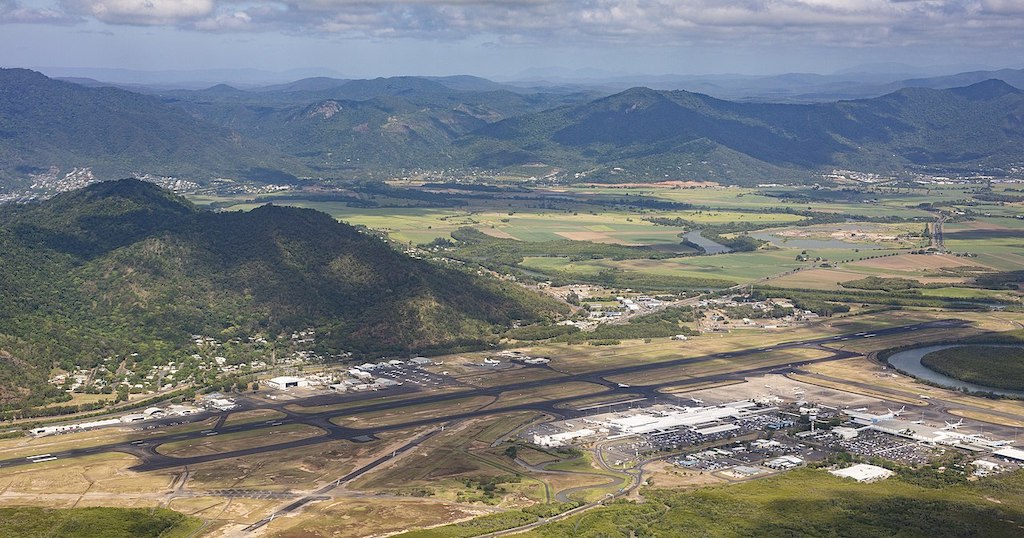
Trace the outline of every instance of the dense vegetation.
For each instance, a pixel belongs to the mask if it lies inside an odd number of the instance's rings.
[[[972,345],[968,346],[950,348],[933,352],[922,357],[921,363],[929,368],[954,378],[985,386],[1013,390],[1024,390],[1024,347],[1005,347]]]
[[[0,179],[9,176],[24,176],[56,166],[66,172],[72,167],[92,167],[97,174],[126,175],[137,171],[167,175],[186,175],[200,179],[211,179],[225,174],[231,177],[260,180],[259,169],[271,169],[299,172],[305,169],[289,157],[266,145],[239,137],[237,133],[194,118],[181,110],[161,103],[159,99],[115,88],[92,88],[50,79],[38,73],[22,69],[0,69]]]
[[[206,90],[167,92],[159,98],[112,88],[94,88],[52,80],[28,70],[0,70],[0,175],[22,178],[56,164],[64,172],[75,166],[89,166],[108,174],[148,173],[186,176],[208,180],[222,174],[232,178],[294,181],[296,177],[371,178],[420,167],[494,171],[541,163],[563,170],[560,177],[613,182],[670,178],[711,180],[748,185],[770,180],[807,183],[820,181],[822,172],[836,167],[878,172],[971,170],[1000,173],[1018,160],[1024,133],[1018,120],[1024,93],[996,79],[950,90],[910,88],[872,99],[811,105],[728,102],[696,93],[635,88],[603,98],[588,92],[513,90],[488,82],[449,86],[427,78],[405,77],[247,91],[221,86]]]
[[[1016,271],[1000,272],[986,274],[976,277],[975,282],[977,286],[990,289],[1020,289],[1024,281],[1024,271],[1020,270]]]
[[[51,367],[93,366],[106,357],[124,357],[134,352],[148,361],[168,361],[179,355],[192,334],[212,335],[222,339],[259,334],[275,335],[311,327],[317,328],[318,343],[325,351],[352,351],[362,355],[420,351],[443,347],[477,347],[497,338],[497,327],[519,320],[533,321],[564,306],[510,283],[433,265],[402,255],[378,239],[313,210],[266,206],[247,213],[208,213],[150,184],[134,180],[102,183],[29,206],[6,206],[0,216],[0,327],[0,383],[7,403],[26,400],[31,385],[35,399],[47,399],[54,390],[42,383]]]
[[[874,276],[869,276],[861,279],[842,282],[839,284],[846,288],[869,290],[894,291],[904,291],[926,287],[921,282],[916,280],[903,278],[886,278]],[[948,284],[941,284],[935,287],[948,286]]]
[[[1017,303],[1011,299],[989,298],[928,297],[920,295],[916,289],[901,291],[865,290],[850,289],[827,291],[809,289],[779,288],[763,285],[760,289],[765,292],[772,291],[793,299],[802,309],[815,310],[805,305],[811,303],[830,302],[863,303],[896,306],[932,307],[964,310],[977,310],[988,309],[992,303],[1010,305]]]
[[[656,91],[639,87],[586,104],[559,108],[533,115],[501,121],[479,129],[468,139],[481,164],[492,164],[488,151],[508,162],[584,163],[625,169],[617,177],[695,177],[737,183],[779,179],[813,178],[807,171],[836,166],[889,173],[895,169],[980,165],[1005,166],[1017,160],[1016,152],[1024,133],[1014,119],[1024,93],[1000,81],[992,80],[953,90],[906,89],[874,99],[815,105],[793,105],[729,102],[683,91]]]
[[[171,538],[188,536],[197,529],[201,521],[170,510],[159,508],[108,508],[104,507],[63,509],[53,509],[30,507],[0,508],[0,538],[40,538],[57,537],[92,538]]]
[[[1024,517],[1024,475],[1018,473],[974,483],[939,484],[929,487],[896,478],[872,484],[860,484],[826,475],[820,470],[807,469],[736,485],[704,488],[693,491],[645,489],[643,503],[616,501],[607,506],[538,528],[523,535],[538,538],[573,536],[583,538],[716,536],[721,537],[840,537],[891,536],[931,538],[977,536],[1017,536]]]

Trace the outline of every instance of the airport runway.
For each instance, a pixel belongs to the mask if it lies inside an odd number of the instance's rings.
[[[270,452],[299,448],[335,440],[366,441],[383,432],[401,430],[465,419],[498,415],[527,410],[547,413],[557,416],[584,414],[562,407],[569,402],[617,393],[633,395],[639,394],[646,398],[667,397],[657,390],[671,386],[732,380],[769,373],[783,373],[806,365],[855,357],[861,354],[821,346],[863,337],[867,334],[882,336],[898,335],[918,330],[960,326],[965,324],[958,320],[943,320],[932,322],[780,344],[773,346],[671,360],[653,364],[636,364],[584,373],[483,388],[473,387],[458,391],[414,397],[395,402],[373,401],[382,397],[414,392],[405,387],[390,390],[384,395],[327,395],[263,405],[246,405],[234,411],[253,409],[273,409],[287,415],[280,419],[225,426],[215,429],[218,435],[268,428],[270,423],[303,424],[320,428],[326,432],[320,436],[220,453],[186,457],[174,457],[157,453],[156,448],[161,444],[211,436],[208,430],[145,437],[143,442],[125,442],[54,452],[48,456],[59,460],[112,452],[126,453],[138,457],[141,463],[131,468],[136,471],[152,471]],[[496,396],[510,391],[527,391],[551,385],[558,385],[577,381],[606,386],[606,391],[496,408],[487,408],[435,417],[418,419],[372,428],[354,428],[337,425],[329,421],[333,417],[383,411],[398,411],[407,407],[435,404],[476,396]],[[688,378],[684,380],[673,379],[662,383],[622,387],[606,378],[635,373],[695,364],[725,358],[737,362],[737,368],[727,373]],[[830,355],[820,358],[798,361],[782,366],[741,368],[743,358],[777,350],[812,347],[828,351]],[[311,413],[297,413],[287,408],[294,405],[309,406],[356,402],[367,403],[340,410]],[[30,458],[12,458],[0,461],[0,468],[31,465],[37,463]],[[160,423],[170,423],[171,419],[163,419]]]

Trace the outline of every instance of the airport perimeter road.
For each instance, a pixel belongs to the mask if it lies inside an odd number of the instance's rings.
[[[645,371],[670,368],[726,358],[736,362],[736,368],[726,373],[686,378],[687,384],[732,380],[768,373],[783,373],[806,365],[860,356],[853,352],[821,347],[826,344],[863,337],[864,333],[826,337],[779,344],[775,346],[664,361],[654,364],[636,364],[584,373],[483,388],[468,388],[458,391],[412,397],[399,401],[375,401],[364,397],[355,399],[340,395],[333,398],[319,396],[304,400],[294,400],[248,408],[253,409],[277,409],[288,416],[272,422],[287,424],[303,424],[318,427],[325,431],[324,435],[275,444],[200,456],[177,458],[158,453],[154,448],[164,443],[202,438],[211,435],[210,431],[196,431],[146,437],[143,443],[122,442],[51,453],[50,458],[65,459],[111,452],[129,453],[140,458],[141,463],[131,469],[138,471],[157,470],[308,446],[328,441],[341,440],[365,441],[382,432],[402,430],[456,420],[505,414],[517,411],[530,410],[560,415],[573,414],[572,410],[559,407],[572,401],[617,393],[628,394],[641,394],[646,397],[664,397],[657,389],[680,384],[678,380],[669,380],[664,383],[621,387],[604,378]],[[475,396],[493,396],[512,391],[526,391],[553,385],[560,385],[574,381],[596,383],[606,387],[607,391],[494,408],[488,408],[402,422],[374,428],[351,428],[330,423],[331,417],[383,411],[397,411],[410,407],[444,403]],[[817,347],[829,352],[830,356],[794,362],[790,364],[747,368],[742,367],[742,359],[767,352],[800,347]],[[943,320],[933,322],[875,330],[870,333],[877,336],[897,335],[928,328],[952,327],[964,324],[958,320]],[[367,401],[345,409],[312,413],[296,413],[286,406],[304,404],[349,403],[354,401]],[[267,423],[255,422],[223,427],[215,431],[220,434],[260,430],[271,431]],[[0,468],[38,464],[34,459],[13,458],[0,461]]]

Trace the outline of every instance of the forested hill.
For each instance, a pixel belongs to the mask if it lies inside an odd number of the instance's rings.
[[[530,162],[577,163],[577,167],[618,168],[620,176],[704,178],[730,183],[755,183],[770,179],[821,180],[820,174],[835,167],[889,174],[911,171],[1009,172],[1020,166],[1024,137],[1024,92],[999,80],[988,80],[965,87],[946,90],[907,88],[878,98],[807,105],[729,102],[696,93],[635,88],[595,101],[505,120],[482,127],[463,140],[468,157],[481,166],[502,166]]]
[[[0,177],[26,177],[55,166],[66,172],[70,167],[90,167],[98,175],[114,176],[146,173],[209,179],[222,175],[241,178],[264,175],[267,169],[299,174],[306,169],[275,148],[245,138],[229,128],[219,127],[191,116],[180,108],[166,105],[157,98],[110,87],[94,88],[52,79],[36,72],[24,69],[0,69]]]
[[[56,183],[71,169],[90,166],[98,177],[151,174],[177,177],[203,184],[219,178],[247,181],[296,182],[296,177],[332,179],[374,178],[402,175],[410,170],[444,169],[486,174],[521,173],[523,165],[546,164],[559,170],[553,179],[569,181],[647,181],[669,179],[713,180],[728,184],[819,182],[835,168],[905,177],[915,174],[1015,176],[1024,165],[1024,92],[996,78],[953,89],[904,88],[879,97],[827,103],[797,104],[728,101],[688,91],[660,91],[639,87],[601,98],[593,92],[521,93],[473,79],[446,79],[447,83],[418,77],[350,81],[312,80],[256,92],[220,86],[198,91],[171,91],[157,97],[113,88],[79,86],[21,69],[0,69],[0,191],[26,189],[46,170],[47,183]]]
[[[402,255],[379,239],[313,210],[266,206],[244,213],[205,212],[153,185],[133,179],[96,184],[37,204],[0,208],[0,357],[0,397],[9,403],[28,396],[27,387],[41,387],[52,365],[89,366],[106,357],[123,357],[134,352],[171,361],[196,333],[221,338],[267,333],[271,336],[314,326],[326,350],[346,350],[366,355],[411,352],[451,345],[481,345],[497,327],[518,320],[533,320],[560,309],[560,305],[514,285],[438,266]]]

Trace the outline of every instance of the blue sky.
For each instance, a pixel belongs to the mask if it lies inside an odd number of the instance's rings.
[[[1024,67],[1024,0],[591,0],[576,1],[500,0],[305,0],[283,1],[243,0],[0,0],[0,65],[11,67],[100,67],[154,70],[251,68],[274,71],[302,68],[325,68],[338,75],[363,77],[405,74],[473,74],[507,79],[531,68],[585,69],[613,73],[735,73],[832,72],[856,65],[893,62],[921,66],[959,66]]]

